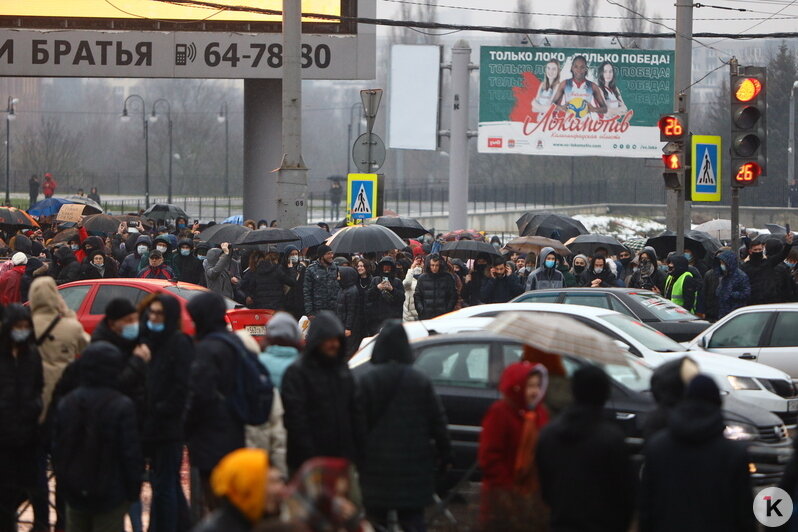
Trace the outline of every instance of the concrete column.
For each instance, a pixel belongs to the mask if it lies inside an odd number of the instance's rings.
[[[265,219],[270,221],[279,218],[277,199],[277,170],[280,166],[283,153],[281,144],[282,126],[282,81],[278,79],[245,79],[244,84],[244,153],[243,214],[245,219]]]
[[[468,141],[469,97],[469,80],[470,72],[469,68],[471,49],[468,43],[464,40],[460,40],[452,47],[451,76],[451,99],[449,178],[449,230],[464,229],[468,228],[468,211],[469,161]]]

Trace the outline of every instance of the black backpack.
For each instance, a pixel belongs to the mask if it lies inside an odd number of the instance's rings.
[[[245,348],[241,340],[235,334],[218,332],[209,334],[206,338],[219,340],[228,345],[237,354],[236,377],[235,386],[232,393],[225,398],[228,407],[236,419],[246,425],[260,425],[268,421],[271,411],[273,400],[273,385],[268,371],[258,359],[256,355]]]

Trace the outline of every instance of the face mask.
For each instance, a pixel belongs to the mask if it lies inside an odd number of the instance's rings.
[[[594,273],[597,274],[598,274],[602,273],[604,268],[602,267],[595,267],[594,269]]]
[[[291,263],[296,263],[299,261],[299,257],[297,256],[289,256],[288,261]]]
[[[177,228],[180,229],[184,229],[186,228],[186,224],[180,223],[181,224],[177,224]]]
[[[130,324],[124,326],[121,333],[122,338],[129,340],[134,340],[138,337],[139,333],[139,322],[134,323]]]
[[[722,272],[726,272],[727,271],[727,267],[724,263],[720,264],[720,268]]]
[[[658,268],[661,271],[667,273],[668,271],[668,267],[665,265],[659,265]]]
[[[156,249],[162,253],[165,253],[167,250],[167,246],[156,246]]]
[[[92,264],[96,269],[101,270],[104,268],[104,264],[100,264],[92,263]]]
[[[640,265],[643,266],[647,265],[651,263],[650,260],[646,259],[642,259],[640,262]]]
[[[165,323],[157,323],[150,320],[147,321],[147,326],[150,331],[157,333],[162,332],[165,328]]]
[[[693,257],[691,253],[684,252],[684,256],[688,261],[688,262],[692,260]]]
[[[200,260],[205,260],[206,256],[204,255],[199,255],[198,253],[197,258]]]
[[[760,259],[762,259],[764,254],[762,253],[764,252],[755,252],[757,253],[752,253],[750,254],[751,258]]]
[[[784,261],[784,262],[788,267],[792,269],[793,268],[796,266],[796,263],[792,263],[787,261]]]
[[[628,266],[631,262],[631,257],[626,257],[628,258],[624,258],[620,259],[621,264],[624,266]]]
[[[258,229],[264,229],[269,227],[266,225],[260,225],[259,224]]]
[[[181,249],[180,252],[181,256],[189,256],[191,252],[191,250],[189,249]]]
[[[137,247],[137,251],[140,256],[148,251],[148,247],[145,245],[140,245],[138,246]]]
[[[544,262],[546,268],[553,268],[555,264],[555,261],[553,260],[546,260],[545,263]]]
[[[584,272],[585,268],[585,266],[581,265],[575,265],[574,268],[575,273],[580,274]]]
[[[73,243],[70,247],[72,251],[76,251],[80,249],[78,245],[74,244]]]
[[[11,329],[11,337],[14,343],[21,343],[25,341],[29,338],[31,331],[30,329]]]

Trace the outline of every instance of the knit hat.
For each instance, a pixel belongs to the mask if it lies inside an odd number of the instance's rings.
[[[211,488],[216,496],[225,498],[243,514],[250,522],[255,523],[263,516],[266,496],[266,482],[268,477],[269,461],[267,452],[260,449],[245,448],[233,451],[221,459],[213,471],[210,480]]]
[[[687,387],[686,398],[708,403],[717,406],[721,406],[722,402],[718,386],[713,379],[703,374],[699,374],[691,380]]]
[[[117,320],[136,312],[137,312],[135,307],[129,300],[121,298],[115,298],[108,303],[105,310],[106,319],[111,320]]]
[[[12,257],[12,262],[14,266],[24,265],[27,264],[27,257],[24,253],[20,252],[16,252]]]
[[[301,336],[301,332],[296,321],[293,316],[286,312],[276,312],[267,323],[266,328],[266,336],[271,344],[278,339],[293,345],[299,344]]]
[[[322,257],[327,253],[333,250],[326,244],[323,244],[318,246],[317,251],[317,257],[321,258]]]

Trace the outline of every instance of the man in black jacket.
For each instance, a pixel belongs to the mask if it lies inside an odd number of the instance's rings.
[[[78,280],[81,266],[71,249],[67,246],[61,246],[54,252],[54,259],[58,267],[56,279],[57,284],[59,285]]]
[[[761,244],[752,246],[749,260],[743,263],[741,268],[749,277],[751,288],[751,293],[749,301],[750,305],[788,302],[793,300],[794,292],[792,280],[788,269],[783,266],[783,261],[787,256],[791,247],[791,243],[785,248],[778,239],[771,238],[766,241],[764,247],[765,254],[763,255]]]
[[[452,311],[457,301],[457,295],[454,280],[450,274],[446,271],[440,256],[436,254],[428,256],[424,273],[418,278],[414,297],[414,301],[419,320],[430,319]]]
[[[303,287],[304,307],[306,316],[312,319],[320,312],[324,310],[336,311],[337,299],[340,288],[338,281],[338,268],[333,262],[333,253],[328,245],[320,245],[317,249],[317,259],[306,269]]]
[[[609,379],[602,369],[589,365],[576,370],[572,379],[572,389],[575,402],[541,432],[536,455],[543,499],[551,509],[551,528],[552,532],[572,530],[599,530],[607,532],[627,532],[635,507],[634,486],[635,474],[624,441],[624,434],[616,424],[604,418],[603,408],[610,395],[611,385]]]
[[[355,382],[347,366],[344,344],[345,339],[343,326],[334,313],[322,310],[310,324],[305,350],[302,356],[287,369],[282,379],[281,392],[285,411],[284,422],[287,433],[287,463],[291,473],[296,472],[307,459],[320,456],[345,458],[356,463],[360,459],[363,426],[361,404],[357,399]]]
[[[396,261],[390,256],[386,255],[379,262],[366,294],[367,300],[367,310],[366,314],[371,335],[377,334],[384,321],[390,319],[402,319],[405,296],[402,280],[398,279],[396,275]]]
[[[205,286],[205,272],[201,261],[193,253],[194,246],[192,240],[188,239],[179,240],[179,249],[178,253],[173,260],[173,269],[175,273],[177,281],[196,284],[201,286]]]
[[[488,278],[483,282],[481,290],[481,300],[483,304],[500,303],[506,303],[523,292],[523,289],[517,276],[509,272],[507,267],[503,258],[498,258],[490,271]]]

